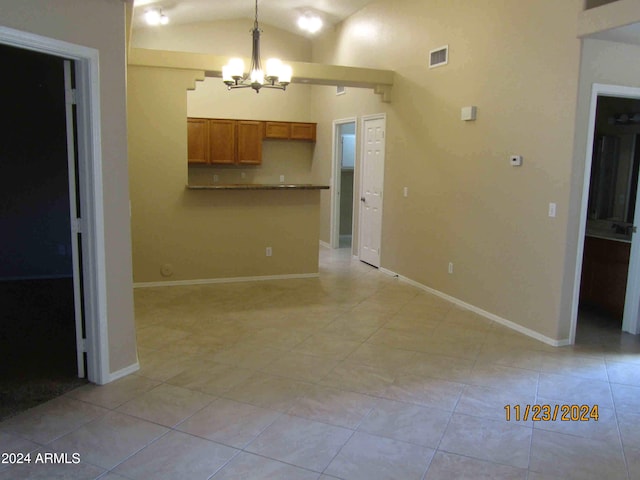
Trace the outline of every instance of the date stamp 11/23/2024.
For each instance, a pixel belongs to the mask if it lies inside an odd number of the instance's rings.
[[[560,405],[538,404],[529,404],[525,405],[504,405],[506,421],[561,421],[565,422],[574,421],[579,421],[583,422],[588,421],[598,421],[599,417],[599,408],[597,404],[593,405],[564,404]]]

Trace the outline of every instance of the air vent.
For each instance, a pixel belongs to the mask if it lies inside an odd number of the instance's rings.
[[[448,45],[430,51],[429,68],[433,68],[445,65],[448,63]]]
[[[336,89],[336,95],[343,95],[346,93],[346,89],[345,86],[337,86]]]

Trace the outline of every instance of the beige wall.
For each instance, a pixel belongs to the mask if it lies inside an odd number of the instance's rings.
[[[560,331],[563,276],[567,247],[567,224],[569,215],[569,193],[572,176],[573,141],[581,43],[575,38],[576,22],[583,2],[482,0],[474,3],[462,0],[386,1],[370,4],[314,44],[314,62],[392,69],[396,72],[391,104],[383,104],[361,92],[351,91],[343,97],[334,97],[327,88],[314,87],[316,114],[324,134],[316,149],[316,158],[330,154],[330,122],[336,118],[382,112],[387,114],[387,141],[381,266],[554,339],[566,339],[566,332]],[[426,66],[429,50],[449,44],[449,66],[430,70]],[[469,123],[460,121],[460,108],[469,105],[478,106],[478,121]],[[325,196],[322,214],[322,240],[328,241],[328,202]],[[511,154],[524,155],[524,167],[510,167],[508,159]],[[558,204],[558,218],[547,216],[549,202]],[[331,166],[318,167],[318,179],[329,175]],[[454,275],[446,273],[449,261],[454,263]],[[401,196],[404,186],[409,188],[409,198]]]
[[[53,2],[45,0],[0,0],[0,23],[4,26],[97,49],[100,56],[100,79],[103,179],[106,247],[108,336],[110,361],[110,371],[114,372],[130,366],[137,361],[136,354],[131,271],[131,257],[126,132],[125,78],[125,28],[124,5],[121,0],[57,0]]]

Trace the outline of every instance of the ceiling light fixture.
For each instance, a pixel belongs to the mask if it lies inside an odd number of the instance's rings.
[[[299,17],[298,21],[298,25],[301,29],[313,34],[317,32],[322,28],[323,24],[322,20],[319,16],[309,13],[307,13]]]
[[[292,70],[290,66],[284,64],[278,59],[273,58],[267,60],[266,67],[266,73],[262,68],[260,57],[260,37],[261,31],[258,24],[258,1],[256,0],[255,5],[255,17],[254,26],[252,30],[252,36],[253,40],[251,62],[249,72],[245,73],[243,60],[239,58],[232,58],[222,69],[223,82],[227,85],[228,89],[245,88],[252,87],[258,94],[261,88],[268,88],[284,90],[291,83]]]
[[[144,16],[146,23],[151,26],[166,25],[169,23],[169,18],[163,12],[161,8],[151,8],[146,10]]]

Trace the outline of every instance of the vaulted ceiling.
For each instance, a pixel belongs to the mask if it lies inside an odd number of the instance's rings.
[[[143,15],[146,9],[153,7],[162,8],[163,12],[170,17],[171,24],[183,24],[197,22],[236,19],[253,19],[255,15],[255,0],[135,0],[134,28],[144,27]],[[375,0],[258,0],[259,21],[298,34],[304,34],[297,26],[297,20],[299,16],[308,12],[314,13],[322,18],[326,26],[335,25],[349,16]]]

